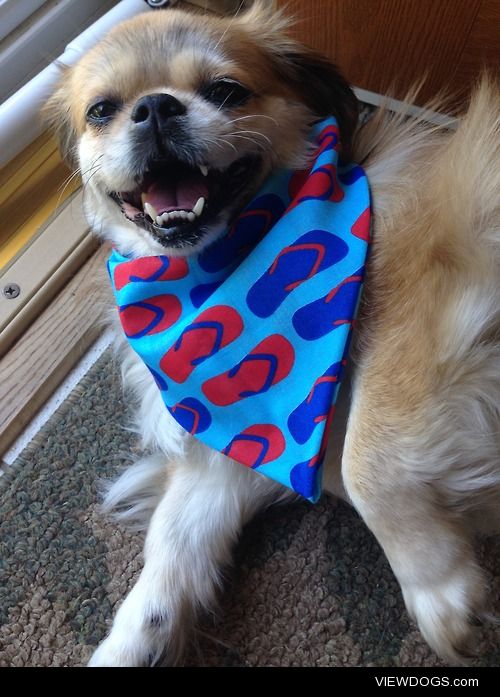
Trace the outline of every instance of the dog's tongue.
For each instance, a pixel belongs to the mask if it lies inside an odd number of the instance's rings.
[[[201,176],[192,175],[174,184],[170,181],[164,180],[160,180],[153,182],[142,196],[143,203],[147,202],[154,207],[158,215],[175,210],[183,210],[190,211],[193,209],[200,197],[208,199],[208,189],[207,185]]]

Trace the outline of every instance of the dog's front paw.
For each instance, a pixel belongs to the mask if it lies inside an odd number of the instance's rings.
[[[98,647],[93,654],[88,664],[89,667],[146,667],[158,664],[165,658],[166,638],[154,632],[141,631],[137,632],[123,632],[114,627],[110,634]]]
[[[150,665],[148,658],[141,649],[141,647],[132,645],[128,642],[117,640],[114,636],[110,635],[107,639],[102,642],[93,654],[88,664],[89,667],[140,667]]]
[[[164,644],[159,639],[142,632],[135,632],[125,633],[114,628],[108,637],[101,643],[93,654],[88,664],[89,667],[143,667],[152,666],[160,660],[164,650]]]
[[[179,661],[185,643],[185,631],[189,618],[187,614],[175,610],[182,603],[175,603],[173,594],[168,602],[162,594],[163,586],[158,587],[146,577],[142,576],[122,604],[117,613],[109,636],[99,645],[88,663],[89,667],[141,667],[157,665],[173,665]]]

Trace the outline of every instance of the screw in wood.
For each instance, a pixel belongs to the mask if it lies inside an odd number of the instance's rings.
[[[19,285],[15,283],[10,283],[3,287],[3,295],[8,299],[13,299],[17,298],[20,294],[20,290],[21,290]]]

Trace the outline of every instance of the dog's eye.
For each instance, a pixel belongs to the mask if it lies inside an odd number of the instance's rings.
[[[88,122],[97,125],[102,125],[110,121],[118,109],[118,105],[108,100],[102,100],[89,107],[86,116]]]
[[[220,107],[225,107],[229,108],[241,105],[247,101],[252,96],[252,92],[242,84],[234,80],[227,78],[222,78],[211,83],[203,87],[201,91],[203,97],[208,101]]]

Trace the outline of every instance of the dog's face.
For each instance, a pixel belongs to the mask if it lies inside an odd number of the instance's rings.
[[[204,246],[222,231],[275,167],[299,168],[308,160],[307,134],[314,119],[330,113],[336,114],[346,146],[357,114],[355,97],[332,65],[285,36],[286,20],[258,4],[249,13],[230,19],[168,10],[145,13],[117,27],[69,72],[47,106],[49,117],[58,132],[65,152],[79,165],[85,188],[85,206],[90,223],[126,254],[185,253]]]

